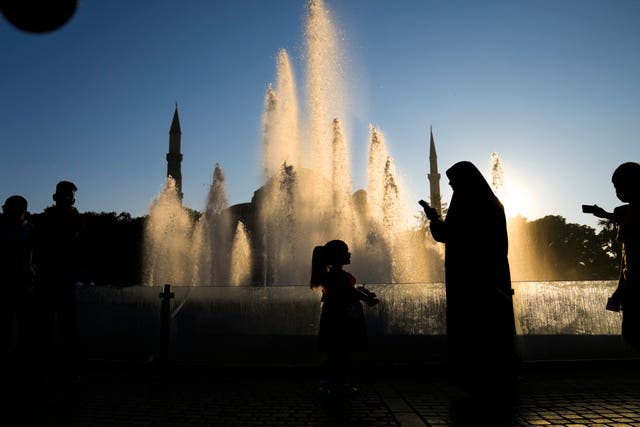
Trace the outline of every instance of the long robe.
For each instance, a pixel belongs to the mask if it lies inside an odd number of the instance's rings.
[[[368,342],[366,323],[363,308],[359,298],[353,288],[356,282],[356,278],[344,270],[326,272],[323,289],[322,306],[319,331],[319,350],[324,351],[362,351],[366,350]]]
[[[447,338],[449,361],[455,374],[470,381],[511,378],[518,361],[515,348],[515,327],[510,273],[508,259],[508,241],[504,208],[476,167],[471,162],[459,162],[446,171],[453,189],[453,195],[445,221],[433,220],[430,225],[431,232],[435,240],[445,243],[445,271],[447,318]]]

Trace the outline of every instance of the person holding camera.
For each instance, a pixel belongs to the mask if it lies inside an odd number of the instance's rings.
[[[423,200],[418,201],[430,222],[430,230],[435,240],[445,244],[445,273],[448,357],[452,374],[462,387],[475,398],[484,396],[488,384],[494,384],[497,390],[504,393],[505,399],[511,392],[519,361],[516,351],[515,340],[516,336],[508,253],[508,240],[504,208],[477,167],[468,161],[460,161],[446,171],[453,193],[446,217],[443,221],[436,211]]]
[[[356,287],[356,278],[342,268],[350,262],[351,255],[346,243],[340,240],[331,240],[323,246],[316,246],[313,251],[310,284],[312,290],[322,288],[322,305],[319,329],[319,349],[327,355],[325,366],[326,379],[321,382],[319,390],[321,395],[327,396],[335,392],[356,393],[358,390],[347,382],[347,368],[350,352],[367,350],[368,341],[367,330],[363,308],[360,301],[364,301],[370,306],[376,305],[378,301],[376,294],[361,286]]]
[[[640,164],[635,162],[624,162],[616,168],[611,179],[618,199],[627,204],[616,207],[611,214],[596,205],[588,207],[587,211],[597,217],[607,219],[615,222],[617,229],[616,240],[622,244],[622,258],[618,285],[608,302],[607,309],[614,311],[622,311],[623,315],[621,332],[624,340],[636,348],[640,350]]]

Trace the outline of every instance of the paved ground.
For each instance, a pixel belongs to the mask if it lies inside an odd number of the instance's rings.
[[[29,385],[14,378],[3,382],[5,394],[2,425],[133,426],[449,426],[453,425],[490,426],[512,425],[517,426],[640,426],[640,360],[626,361],[573,362],[526,364],[518,388],[518,399],[510,410],[503,404],[493,406],[504,410],[492,411],[492,393],[488,384],[486,401],[480,405],[461,398],[460,392],[449,379],[443,366],[359,368],[352,381],[360,388],[360,394],[349,397],[340,395],[324,399],[317,394],[318,372],[311,367],[246,367],[177,367],[164,371],[141,365],[87,364],[80,370],[80,379],[69,387],[60,387],[61,378],[53,369],[43,383]]]

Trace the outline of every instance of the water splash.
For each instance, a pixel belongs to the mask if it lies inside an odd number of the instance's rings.
[[[263,284],[292,283],[295,279],[297,267],[294,263],[299,259],[295,256],[299,248],[299,240],[304,230],[296,208],[298,196],[298,176],[293,166],[283,163],[278,172],[265,185],[261,190],[263,194],[258,201],[258,208],[260,213],[263,262],[264,275]]]
[[[381,222],[383,219],[384,177],[381,173],[385,168],[386,161],[389,156],[383,134],[370,124],[369,127],[369,134],[370,138],[367,174],[367,192],[371,218],[376,222]]]
[[[150,206],[144,237],[144,246],[146,250],[144,256],[143,284],[189,284],[191,280],[190,267],[191,249],[190,240],[192,229],[192,222],[188,214],[182,207],[175,180],[171,177],[168,177],[164,188]]]
[[[289,58],[286,50],[281,49],[278,55],[277,68],[277,85],[275,90],[270,84],[265,95],[265,107],[263,115],[263,158],[265,179],[276,173],[282,164],[286,162],[291,165],[300,165],[301,161],[301,144],[298,120],[298,102],[295,89],[295,81]]]
[[[228,209],[228,199],[225,188],[225,178],[220,164],[215,164],[212,182],[207,196],[206,207],[203,214],[196,223],[193,242],[194,246],[192,257],[195,267],[192,284],[202,284],[227,283],[229,279],[229,257],[231,240],[231,224]]]
[[[491,186],[494,192],[497,194],[504,189],[504,172],[502,166],[501,161],[497,153],[493,152],[491,155],[491,172],[492,179]]]
[[[356,216],[353,199],[351,196],[351,182],[348,147],[347,142],[342,129],[340,120],[336,117],[333,121],[333,125],[332,188],[332,199],[333,216],[332,221],[333,229],[332,231],[335,236],[340,236],[344,240],[354,244],[361,232],[361,226],[360,222]]]
[[[237,225],[231,253],[231,274],[230,283],[235,286],[246,285],[249,283],[251,272],[251,261],[252,257],[251,252],[251,247],[248,234],[245,225],[240,220]]]
[[[315,170],[328,179],[331,177],[331,143],[332,137],[331,124],[334,117],[345,117],[344,99],[345,89],[344,79],[342,73],[343,68],[342,53],[338,38],[336,29],[332,21],[329,10],[325,7],[322,0],[310,0],[309,5],[309,12],[305,30],[307,62],[307,91],[310,120],[310,138],[312,146],[312,156],[311,161]]]

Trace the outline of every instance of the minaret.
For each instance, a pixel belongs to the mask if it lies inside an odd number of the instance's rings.
[[[431,126],[430,127],[430,148],[429,152],[430,172],[428,176],[430,184],[430,205],[442,216],[441,202],[440,187],[439,183],[441,175],[438,172],[437,158],[433,134]]]
[[[181,132],[177,107],[177,102],[175,109],[171,126],[169,133],[169,151],[166,156],[167,164],[167,176],[171,176],[175,180],[176,186],[180,200],[183,198],[182,187],[181,163],[183,156],[180,151],[181,143]]]

